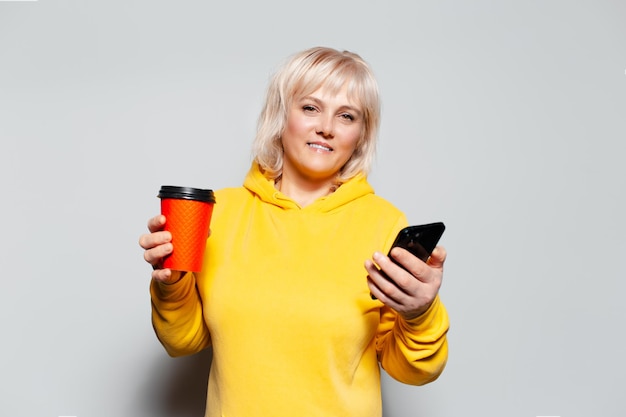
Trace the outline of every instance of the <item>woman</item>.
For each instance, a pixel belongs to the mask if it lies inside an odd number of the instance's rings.
[[[140,238],[145,260],[153,266],[151,288],[154,328],[161,343],[171,356],[191,354],[211,346],[213,355],[208,388],[206,416],[378,416],[382,415],[379,364],[396,380],[417,385],[435,380],[443,370],[447,357],[448,316],[438,296],[446,250],[438,246],[426,264],[403,249],[394,249],[391,254],[405,269],[399,267],[385,255],[399,230],[408,224],[403,213],[375,194],[365,178],[373,157],[379,121],[378,87],[368,65],[356,54],[325,48],[313,48],[294,55],[272,78],[254,144],[254,161],[242,187],[218,190],[203,268],[201,273],[184,273],[159,268],[164,257],[174,250],[169,232],[163,231],[165,216],[156,216],[148,222],[149,233]],[[397,284],[385,279],[383,272]]]

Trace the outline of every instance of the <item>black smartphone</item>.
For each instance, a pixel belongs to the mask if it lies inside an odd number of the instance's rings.
[[[445,225],[441,222],[411,226],[406,227],[399,232],[391,248],[398,247],[402,247],[423,261],[426,262],[443,234],[445,230]],[[388,254],[395,263],[395,261],[390,255],[391,249]]]
[[[423,261],[426,262],[439,241],[445,230],[445,225],[441,222],[427,224],[410,226],[406,227],[399,232],[388,254],[391,260],[399,266],[405,268],[391,257],[391,250],[395,247],[402,247]],[[390,282],[394,281],[383,273],[383,274]],[[375,299],[373,295],[370,296]]]

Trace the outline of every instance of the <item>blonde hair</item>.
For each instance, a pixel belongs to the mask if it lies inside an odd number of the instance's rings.
[[[341,51],[324,47],[314,47],[293,55],[272,77],[267,90],[266,101],[258,121],[257,132],[252,148],[253,157],[268,178],[275,179],[281,177],[283,162],[283,151],[281,137],[285,127],[289,110],[294,99],[310,94],[323,86],[333,94],[339,92],[345,84],[348,98],[356,101],[363,113],[363,127],[361,136],[352,155],[337,175],[337,184],[344,182],[360,173],[367,175],[374,157],[380,118],[380,102],[377,82],[368,64],[357,54],[347,51]]]

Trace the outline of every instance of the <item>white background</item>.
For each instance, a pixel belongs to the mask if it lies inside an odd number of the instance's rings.
[[[449,253],[442,295],[451,317],[449,366],[439,380],[425,387],[404,386],[384,376],[385,416],[469,417],[531,417],[539,415],[620,417],[626,414],[623,392],[626,385],[625,328],[626,177],[624,142],[626,135],[626,2],[619,0],[539,1],[463,0],[264,2],[43,0],[0,4],[0,255],[1,259],[0,416],[22,417],[70,415],[80,417],[202,416],[210,353],[172,360],[167,356],[151,330],[148,288],[150,270],[137,243],[148,218],[158,212],[157,190],[164,183],[217,189],[240,185],[251,161],[249,151],[268,78],[285,56],[310,46],[323,45],[358,52],[371,64],[379,80],[383,101],[383,118],[378,157],[370,178],[378,193],[404,210],[412,224],[443,220],[448,228],[442,241]]]

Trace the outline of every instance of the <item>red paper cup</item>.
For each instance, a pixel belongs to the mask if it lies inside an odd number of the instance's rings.
[[[212,190],[172,186],[162,186],[158,195],[161,200],[161,212],[166,218],[165,230],[169,231],[172,235],[173,252],[164,259],[163,267],[175,270],[198,272],[202,269],[203,260],[215,198]]]

